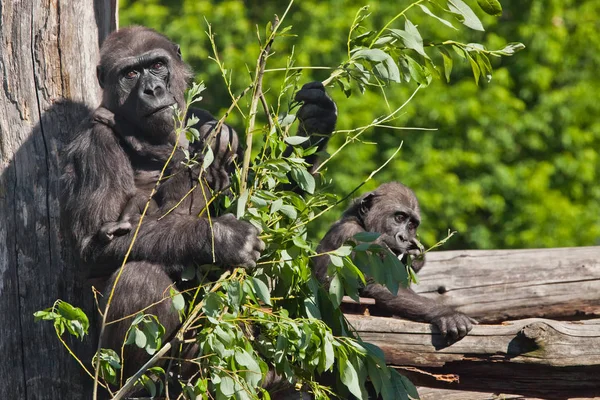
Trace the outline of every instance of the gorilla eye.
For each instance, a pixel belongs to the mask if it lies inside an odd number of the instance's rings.
[[[408,217],[408,215],[404,212],[397,212],[394,217],[396,221],[397,222],[401,222],[405,221]]]
[[[127,70],[125,73],[125,77],[130,78],[128,79],[132,79],[136,77],[137,77],[138,73],[136,70],[132,69],[131,70]]]
[[[153,64],[151,68],[155,70],[158,70],[164,67],[164,63],[160,62],[157,62]]]

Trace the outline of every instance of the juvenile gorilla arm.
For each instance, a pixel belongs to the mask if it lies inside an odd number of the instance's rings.
[[[381,186],[373,192],[367,194],[358,200],[346,211],[341,219],[332,226],[317,248],[319,254],[337,249],[359,232],[375,232],[381,234],[377,241],[391,251],[398,257],[407,257],[415,254],[416,230],[420,222],[420,213],[417,199],[410,189],[399,183],[388,183]],[[374,298],[377,307],[394,315],[417,321],[432,323],[444,334],[454,339],[462,338],[470,331],[475,320],[442,304],[418,295],[409,288],[400,287],[396,294],[391,293],[386,287],[375,283],[369,283],[361,291],[362,296]],[[314,265],[317,278],[327,284],[327,269],[329,262],[329,256],[318,256]],[[421,260],[416,266],[418,270],[423,264]]]
[[[304,159],[310,165],[309,172],[314,173],[320,164],[319,155],[318,153],[324,150],[335,127],[337,120],[337,108],[335,103],[327,93],[321,82],[311,82],[304,85],[295,95],[295,101],[303,102],[302,106],[298,111],[296,116],[300,123],[298,130],[298,135],[310,137],[307,141],[302,144],[305,149],[310,147],[317,146],[317,151]],[[286,152],[285,156],[289,156],[293,150],[290,147]]]

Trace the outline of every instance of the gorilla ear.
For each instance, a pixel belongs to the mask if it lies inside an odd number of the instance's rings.
[[[180,46],[178,44],[174,44],[175,50],[176,53],[179,59],[180,60],[182,61],[183,60]]]
[[[104,81],[103,70],[100,64],[96,68],[96,72],[98,81],[101,88],[104,89]]]
[[[360,200],[359,209],[359,215],[362,217],[366,215],[371,210],[375,196],[375,194],[373,193],[369,193],[364,197]]]

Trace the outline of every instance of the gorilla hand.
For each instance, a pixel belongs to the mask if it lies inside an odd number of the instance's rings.
[[[295,100],[304,103],[297,113],[297,117],[301,124],[300,133],[305,135],[314,134],[322,136],[328,136],[334,131],[337,118],[337,108],[335,103],[326,92],[322,82],[311,82],[304,85],[295,95]],[[312,146],[317,143],[311,143]]]
[[[464,314],[448,308],[446,308],[431,319],[430,322],[439,329],[442,335],[443,335],[454,341],[461,339],[470,332],[474,324],[478,324],[478,322]]]
[[[261,253],[265,248],[264,242],[258,238],[258,229],[248,222],[236,219],[232,214],[227,214],[214,220],[213,228],[215,243],[215,253],[218,263],[227,266],[240,266],[246,268],[254,267]]]

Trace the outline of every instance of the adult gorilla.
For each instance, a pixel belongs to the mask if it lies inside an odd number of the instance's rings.
[[[184,106],[184,92],[192,76],[190,68],[182,61],[178,46],[161,34],[145,27],[132,27],[119,30],[108,37],[101,48],[101,60],[96,72],[104,94],[101,105],[84,123],[67,148],[62,159],[64,163],[61,181],[61,217],[81,261],[89,270],[91,276],[112,282],[134,236],[130,229],[107,233],[105,227],[123,218],[123,212],[131,209],[130,200],[144,194],[148,196],[158,179],[159,173],[176,141],[171,105]],[[178,317],[168,301],[161,301],[169,292],[167,288],[177,280],[184,266],[190,264],[215,264],[227,269],[234,266],[253,267],[265,245],[257,238],[258,231],[251,224],[227,215],[213,219],[211,228],[206,218],[198,217],[192,212],[204,207],[204,197],[198,193],[190,206],[159,219],[173,198],[180,198],[194,185],[203,185],[195,192],[221,190],[229,185],[231,162],[238,150],[238,139],[234,130],[226,125],[211,144],[216,158],[205,175],[209,178],[198,184],[197,173],[173,161],[170,173],[180,177],[167,179],[162,185],[156,200],[159,211],[151,213],[145,218],[120,279],[110,309],[109,321],[125,317],[156,303],[148,312],[158,316],[170,336],[179,325]],[[300,134],[319,134],[319,148],[323,148],[334,128],[337,114],[336,107],[320,83],[311,83],[297,93],[296,99],[305,102],[298,114],[301,123]],[[103,340],[107,347],[119,349],[131,319],[110,325]],[[200,118],[197,128],[204,140],[208,137],[215,125],[215,119],[205,110],[194,109],[189,112]],[[144,351],[127,346],[126,372],[134,372],[148,356]],[[189,143],[179,142],[180,148],[187,149]]]

